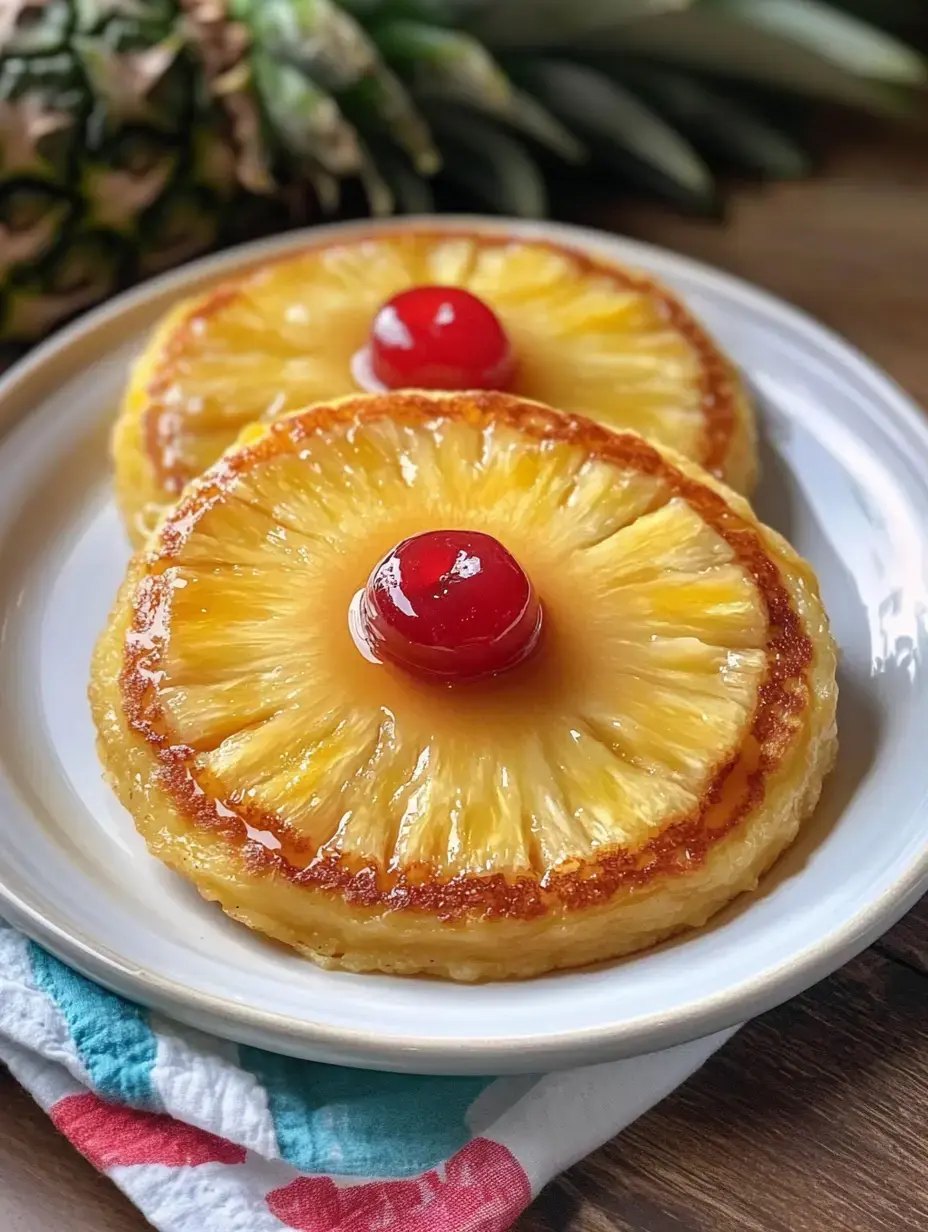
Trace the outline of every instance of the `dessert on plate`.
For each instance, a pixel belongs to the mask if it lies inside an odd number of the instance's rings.
[[[733,366],[673,293],[642,274],[546,241],[513,240],[486,233],[377,230],[328,242],[265,264],[177,306],[162,320],[134,369],[114,435],[117,497],[131,535],[139,544],[164,505],[232,443],[243,426],[320,400],[383,387],[498,388],[643,434],[686,454],[742,492],[750,491],[756,467],[753,411]],[[424,358],[416,338],[426,335],[433,352]],[[434,346],[445,346],[445,362],[435,359]]]
[[[811,568],[728,487],[676,451],[509,394],[401,392],[345,397],[249,427],[212,467],[191,481],[133,562],[95,655],[90,693],[103,765],[151,851],[234,917],[326,966],[471,980],[524,977],[628,954],[706,920],[739,893],[753,888],[813,808],[835,752],[835,650]]]

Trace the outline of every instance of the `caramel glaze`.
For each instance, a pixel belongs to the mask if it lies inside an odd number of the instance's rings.
[[[220,834],[242,849],[251,870],[273,872],[306,887],[336,892],[348,901],[370,907],[424,911],[448,920],[473,915],[529,919],[553,910],[575,910],[604,903],[618,892],[643,887],[655,878],[684,874],[703,864],[712,848],[761,802],[767,776],[783,759],[809,702],[808,672],[813,650],[777,567],[767,553],[757,530],[711,489],[682,473],[640,437],[611,431],[581,417],[567,417],[508,394],[476,393],[442,397],[440,411],[434,398],[413,394],[348,398],[286,417],[271,426],[263,439],[222,459],[200,479],[167,520],[145,560],[146,574],[137,586],[120,681],[125,716],[131,729],[151,745],[158,763],[155,781],[193,825]],[[306,438],[356,420],[373,420],[386,416],[415,426],[453,417],[481,430],[499,422],[537,440],[558,440],[577,445],[594,457],[658,477],[683,499],[730,545],[739,564],[751,575],[765,603],[768,621],[767,667],[748,734],[737,756],[717,770],[712,784],[693,814],[673,822],[637,851],[616,850],[535,876],[525,873],[464,875],[442,880],[427,867],[390,870],[330,854],[309,853],[305,865],[289,862],[300,847],[286,823],[262,811],[215,799],[206,775],[194,770],[194,750],[178,742],[158,695],[159,664],[170,634],[171,564],[202,515],[221,500],[234,478],[278,454],[298,452]]]
[[[610,278],[617,286],[649,296],[668,325],[687,339],[699,357],[701,372],[701,397],[704,426],[704,443],[699,462],[707,469],[720,475],[735,427],[735,389],[730,365],[707,333],[671,292],[643,274],[627,270],[570,247],[543,240],[525,240],[453,231],[404,232],[402,237],[417,240],[432,238],[437,242],[459,239],[472,239],[485,248],[499,247],[514,243],[550,250],[573,260],[585,276]],[[176,496],[194,475],[180,460],[176,446],[183,433],[185,418],[183,410],[168,403],[166,396],[174,381],[195,323],[216,314],[241,294],[242,280],[220,284],[193,307],[165,343],[158,370],[146,389],[151,403],[146,409],[143,436],[148,456],[160,487]],[[252,277],[268,268],[308,254],[346,246],[351,242],[345,240],[288,254],[266,262],[245,276]],[[372,230],[356,242],[381,241],[391,238],[393,232]]]

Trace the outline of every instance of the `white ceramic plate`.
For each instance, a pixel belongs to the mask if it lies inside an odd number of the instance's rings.
[[[928,704],[923,659],[928,643],[928,430],[917,407],[866,361],[815,323],[756,289],[668,253],[596,233],[546,225],[459,220],[481,228],[552,237],[648,268],[678,288],[744,368],[757,394],[764,436],[759,512],[816,565],[841,651],[840,760],[814,819],[756,896],[740,900],[706,929],[648,954],[608,966],[519,983],[464,987],[431,981],[325,972],[236,925],[148,856],[129,819],[101,781],[85,692],[91,651],[129,554],[110,495],[106,435],[130,359],[154,319],[174,298],[264,256],[330,238],[335,228],[323,228],[204,261],[109,304],[40,348],[0,385],[0,548],[0,911],[65,960],[113,989],[206,1030],[283,1052],[362,1066],[451,1073],[538,1070],[649,1052],[707,1034],[763,1011],[821,978],[873,940],[928,888]]]

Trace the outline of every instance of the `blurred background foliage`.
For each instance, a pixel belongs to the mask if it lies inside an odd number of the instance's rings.
[[[610,191],[652,195],[691,213],[721,214],[724,180],[733,174],[773,180],[801,177],[814,168],[806,134],[812,110],[826,105],[872,113],[901,124],[925,125],[928,72],[928,0],[457,0],[3,0],[0,10],[0,361],[11,358],[65,319],[127,285],[214,247],[332,216],[461,208],[540,218],[571,197],[609,183]]]

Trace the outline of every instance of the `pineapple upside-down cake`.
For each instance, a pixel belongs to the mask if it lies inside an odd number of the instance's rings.
[[[321,400],[371,389],[407,387],[501,389],[654,438],[698,462],[742,492],[750,491],[756,467],[753,411],[733,366],[674,295],[648,277],[548,242],[504,239],[485,233],[374,230],[358,237],[326,242],[263,265],[179,305],[163,319],[134,370],[114,437],[117,497],[136,544],[186,483],[215,460],[246,424]]]
[[[703,922],[738,893],[753,888],[814,806],[835,752],[835,651],[812,571],[779,535],[760,524],[745,501],[697,465],[661,446],[502,392],[399,392],[342,398],[253,426],[183,494],[134,560],[94,659],[91,695],[101,754],[111,781],[151,849],[233,917],[329,966],[471,980],[526,976],[616,957]]]

